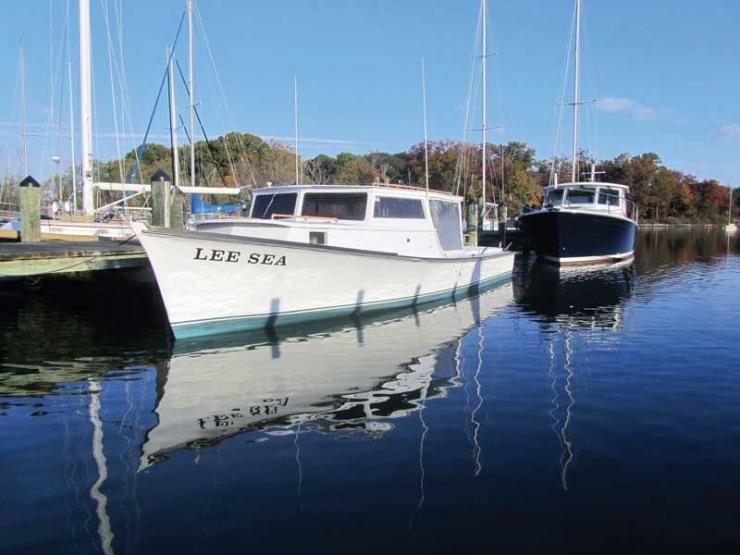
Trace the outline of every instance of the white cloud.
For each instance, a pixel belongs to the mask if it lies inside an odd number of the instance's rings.
[[[730,123],[721,126],[719,130],[721,135],[730,136],[736,136],[740,135],[740,124],[736,123]]]
[[[651,121],[666,111],[645,106],[629,98],[617,97],[607,97],[596,101],[596,108],[601,111],[608,112],[625,112],[631,114],[633,118],[638,121]]]

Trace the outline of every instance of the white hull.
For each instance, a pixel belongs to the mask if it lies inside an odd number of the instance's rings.
[[[512,271],[514,254],[493,249],[460,252],[460,257],[421,258],[319,245],[200,232],[172,232],[148,230],[138,234],[155,273],[173,331],[177,338],[189,337],[286,324],[413,305],[467,294],[472,288],[508,278]]]

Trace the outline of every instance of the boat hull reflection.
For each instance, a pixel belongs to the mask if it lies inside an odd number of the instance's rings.
[[[282,339],[263,335],[234,337],[222,342],[178,343],[160,387],[156,409],[158,423],[148,434],[142,449],[141,470],[148,467],[176,449],[208,446],[237,433],[260,430],[279,434],[310,421],[312,429],[329,432],[336,431],[381,434],[392,426],[388,419],[406,415],[417,408],[420,400],[442,395],[454,382],[455,369],[450,357],[439,357],[441,351],[512,300],[512,284],[508,283],[451,305],[418,311],[404,311],[391,320],[361,321],[343,329],[299,335]]]
[[[632,261],[624,262],[607,266],[562,268],[540,261],[532,263],[523,262],[517,270],[514,281],[514,292],[518,305],[525,310],[550,322],[567,322],[573,327],[617,328],[621,326],[624,301],[631,295],[634,279],[634,269]]]

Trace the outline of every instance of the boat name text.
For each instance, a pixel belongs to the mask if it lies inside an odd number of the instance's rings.
[[[242,258],[242,252],[238,251],[214,249],[206,249],[197,247],[195,253],[194,260],[210,261],[232,263],[238,263]],[[267,253],[250,253],[245,257],[247,264],[258,264],[280,266],[286,266],[286,257]]]

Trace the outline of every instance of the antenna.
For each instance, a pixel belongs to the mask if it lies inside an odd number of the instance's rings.
[[[425,66],[424,58],[422,58],[422,89],[423,111],[424,142],[425,166],[425,181],[427,194],[429,190],[429,173],[428,150],[427,116],[426,99],[426,89]]]
[[[194,115],[195,111],[194,106],[194,93],[193,70],[193,37],[192,14],[192,0],[186,0],[186,4],[188,16],[188,78],[189,100],[190,154],[190,182],[191,186],[195,186],[195,134]]]
[[[298,95],[297,78],[297,74],[294,74],[294,117],[295,139],[295,179],[296,185],[300,185],[299,172],[299,152],[298,129]]]
[[[578,127],[579,105],[580,52],[580,30],[581,4],[580,0],[576,0],[575,42],[574,90],[573,117],[573,141],[572,164],[572,181],[577,183],[578,179]]]
[[[23,147],[24,175],[29,176],[27,137],[27,110],[26,87],[25,58],[23,46],[20,46],[19,53],[19,57],[21,76],[22,117],[22,137]]]

